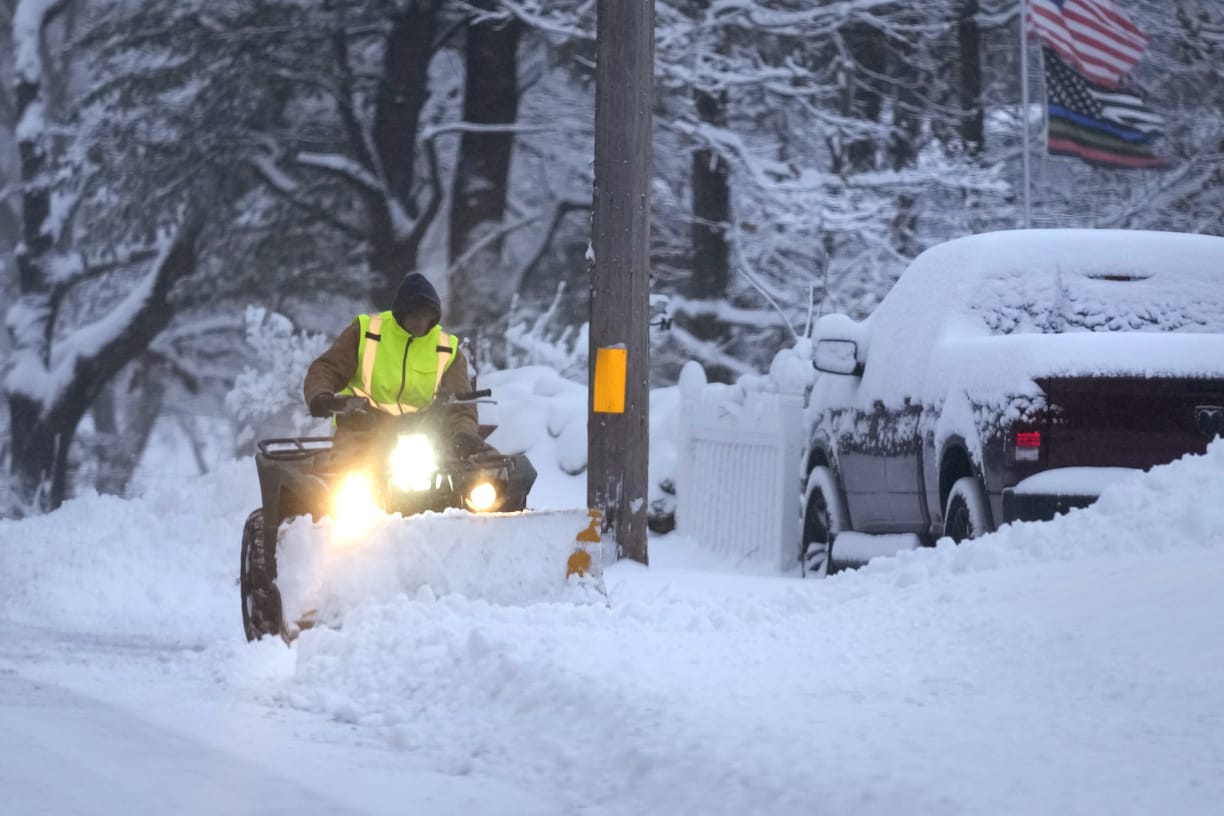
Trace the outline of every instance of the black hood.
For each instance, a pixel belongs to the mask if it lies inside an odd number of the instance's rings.
[[[403,323],[401,316],[409,312],[421,312],[430,314],[430,328],[438,324],[441,317],[441,303],[439,295],[433,285],[421,273],[411,273],[404,278],[395,295],[391,310],[398,322]]]

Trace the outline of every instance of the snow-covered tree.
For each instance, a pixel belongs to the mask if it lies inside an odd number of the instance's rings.
[[[11,511],[22,512],[56,507],[67,494],[69,452],[80,420],[98,394],[118,371],[139,355],[171,318],[168,297],[173,283],[194,271],[197,225],[186,219],[154,235],[144,247],[120,246],[100,258],[74,249],[71,231],[77,201],[75,185],[64,180],[54,138],[56,119],[66,114],[53,109],[46,79],[45,35],[49,27],[70,8],[70,0],[21,0],[14,9],[13,26],[16,138],[20,159],[21,240],[16,250],[17,296],[5,315],[11,345],[4,383],[10,422]]]
[[[0,0],[0,293],[6,302],[4,436],[14,502],[28,509],[52,506],[69,493],[75,467],[101,489],[123,489],[155,415],[206,401],[215,411],[249,356],[239,317],[248,304],[308,317],[305,326],[335,330],[358,308],[384,307],[402,272],[415,267],[449,291],[447,326],[467,336],[481,367],[550,360],[580,378],[585,364],[577,344],[588,316],[595,3],[551,0]],[[675,322],[655,334],[655,381],[670,383],[685,360],[696,358],[722,380],[758,372],[824,309],[867,315],[914,253],[952,236],[1021,225],[1022,121],[1031,123],[1035,226],[1114,226],[1224,233],[1223,94],[1215,76],[1224,57],[1224,6],[1212,0],[1125,0],[1124,9],[1152,38],[1131,80],[1169,124],[1159,151],[1173,161],[1167,171],[1111,171],[1042,155],[1040,117],[1044,96],[1034,48],[1030,110],[1020,107],[1019,5],[1012,0],[817,0],[658,0],[652,248],[653,291]]]

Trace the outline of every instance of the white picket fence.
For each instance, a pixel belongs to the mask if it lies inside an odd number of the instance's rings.
[[[787,569],[797,566],[800,516],[800,464],[804,443],[802,390],[790,391],[783,388],[742,393],[726,385],[708,384],[701,366],[690,361],[681,374],[681,447],[677,481],[676,512],[677,530],[709,550],[740,560],[759,561]]]

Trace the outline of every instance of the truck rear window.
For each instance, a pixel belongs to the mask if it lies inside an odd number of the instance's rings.
[[[1119,268],[1078,271],[1056,270],[998,270],[983,276],[971,312],[992,334],[1000,335],[1031,333],[1047,334],[1080,331],[1103,332],[1146,332],[1224,333],[1224,274],[1180,273],[1174,270],[1134,270]]]

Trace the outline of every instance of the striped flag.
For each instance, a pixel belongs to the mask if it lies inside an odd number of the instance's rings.
[[[1165,121],[1164,117],[1147,107],[1138,95],[1122,90],[1112,90],[1086,83],[1090,92],[1100,106],[1100,117],[1105,121],[1115,123],[1157,137],[1162,134]]]
[[[1073,156],[1100,166],[1120,168],[1160,168],[1168,166],[1168,161],[1153,154],[1152,141],[1161,134],[1164,119],[1146,107],[1138,96],[1127,92],[1104,88],[1083,78],[1051,48],[1043,48],[1048,104],[1048,152],[1052,155]]]
[[[1122,77],[1131,71],[1139,61],[1148,41],[1148,36],[1120,12],[1113,0],[1029,0],[1029,24],[1044,44],[1053,49],[1084,76],[1108,88],[1117,88]]]

